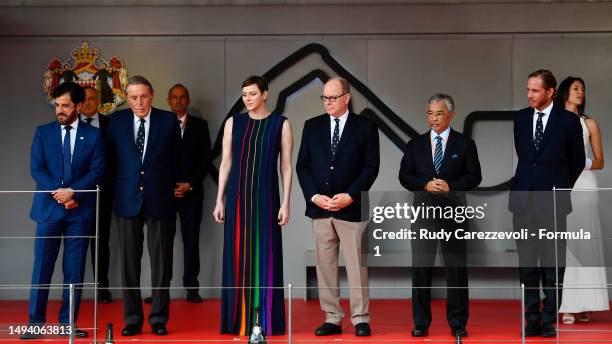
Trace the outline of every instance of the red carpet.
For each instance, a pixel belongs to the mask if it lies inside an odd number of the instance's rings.
[[[346,317],[343,322],[343,335],[328,337],[315,337],[313,333],[315,328],[322,323],[324,319],[317,300],[309,301],[293,300],[293,343],[383,343],[387,341],[396,343],[455,342],[445,321],[444,301],[436,300],[433,305],[434,320],[430,330],[430,335],[424,339],[411,338],[411,305],[409,300],[371,300],[370,305],[373,335],[365,338],[354,336],[354,328]],[[101,330],[97,335],[101,342],[104,338],[104,329],[107,321],[111,321],[114,326],[115,342],[132,342],[140,340],[148,342],[179,343],[193,341],[208,343],[246,342],[246,337],[219,334],[219,299],[207,300],[201,304],[190,304],[182,300],[174,300],[171,305],[171,315],[168,327],[170,334],[165,337],[152,336],[148,324],[143,329],[144,335],[132,337],[121,337],[120,332],[124,324],[122,318],[123,309],[120,300],[108,305],[99,305],[98,323]],[[520,343],[520,303],[516,301],[492,301],[476,300],[470,302],[470,318],[468,326],[469,337],[463,339],[463,343]],[[592,322],[573,325],[561,325],[560,340],[567,343],[612,343],[612,312],[593,312]],[[27,320],[27,301],[0,301],[0,343],[26,343],[18,340],[19,335],[8,333],[8,326],[24,324]],[[83,303],[78,324],[83,329],[93,327],[93,303],[88,300]],[[58,301],[51,301],[48,311],[49,323],[55,322],[59,305]],[[530,343],[553,343],[557,340],[534,337],[526,341]],[[268,337],[269,343],[286,342],[287,336]],[[55,337],[43,342],[67,342],[66,338]],[[88,329],[91,338],[76,341],[83,343],[92,343],[92,331]],[[343,306],[348,313],[348,302],[344,299]],[[41,339],[27,342],[28,343],[42,343]],[[148,311],[149,306],[145,304],[145,317]],[[577,332],[565,332],[565,330],[577,330]]]

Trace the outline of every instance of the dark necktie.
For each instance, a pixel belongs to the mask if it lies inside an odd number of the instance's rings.
[[[70,130],[73,128],[70,126],[64,126],[65,132],[63,143],[63,186],[69,186],[71,182],[72,177],[71,170],[71,159]]]
[[[441,172],[440,171],[443,155],[442,138],[441,136],[436,136],[435,138],[436,142],[435,145],[434,158],[433,163],[434,161],[434,167],[437,175]]]
[[[140,120],[140,124],[138,130],[136,140],[136,146],[138,154],[139,159],[142,161],[143,157],[145,140],[145,119],[141,118]]]
[[[545,114],[543,112],[539,112],[537,113],[538,117],[536,123],[536,127],[534,141],[534,148],[537,154],[540,150],[543,137],[544,130],[543,127],[543,121],[542,119]]]
[[[91,125],[91,124],[93,120],[93,118],[91,117],[87,117],[86,120],[87,124]]]
[[[334,161],[337,152],[339,140],[339,121],[341,121],[337,118],[333,120],[335,121],[335,127],[333,132],[331,149],[331,153],[332,161]]]

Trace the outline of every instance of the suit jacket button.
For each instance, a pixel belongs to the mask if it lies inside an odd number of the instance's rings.
[[[140,171],[140,174],[143,175],[146,173],[144,171]]]
[[[334,170],[334,166],[332,166],[331,165],[330,170]]]
[[[139,189],[141,191],[145,190],[144,189],[143,186],[140,186]]]
[[[537,166],[537,163],[533,163],[532,166],[535,167]]]

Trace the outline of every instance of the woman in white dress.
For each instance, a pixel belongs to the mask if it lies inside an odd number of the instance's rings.
[[[566,110],[576,113],[580,118],[583,134],[586,157],[585,168],[576,182],[571,195],[573,211],[567,218],[567,227],[568,231],[583,229],[591,232],[591,240],[568,240],[567,245],[566,266],[563,286],[562,303],[559,312],[563,313],[562,322],[566,324],[572,324],[576,321],[585,322],[590,320],[589,312],[609,310],[609,303],[602,243],[602,233],[598,210],[599,200],[597,188],[598,184],[593,170],[598,170],[604,168],[604,159],[599,126],[596,120],[584,114],[585,104],[585,82],[579,77],[568,77],[559,86],[555,100],[555,104],[564,104]]]

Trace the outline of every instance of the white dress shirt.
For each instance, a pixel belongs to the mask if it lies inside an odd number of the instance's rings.
[[[80,114],[80,117],[83,122],[87,123],[87,118],[92,118],[92,120],[90,124],[91,125],[97,128],[101,128],[100,127],[99,113],[95,113],[95,114],[91,116],[87,116],[83,114]]]
[[[148,140],[148,136],[150,125],[150,121],[151,109],[150,109],[148,114],[143,118],[145,121],[144,125],[145,133],[144,142],[144,146],[142,158],[144,161],[144,159],[146,152]],[[142,119],[134,114],[134,142],[136,142],[138,131],[140,124],[140,119]]]
[[[442,138],[442,155],[444,156],[445,151],[450,132],[451,129],[450,126],[445,130],[439,134],[434,131],[435,130],[430,130],[430,137],[432,153],[432,159],[434,158],[435,154],[435,147],[437,142],[436,137],[439,136]]]
[[[553,104],[551,101],[551,104],[546,108],[541,111],[534,109],[533,120],[533,137],[535,140],[536,126],[536,125],[538,117],[538,112],[541,112],[545,114],[542,117],[543,127],[543,131],[544,133],[552,108],[553,108]]]
[[[339,121],[339,140],[342,136],[343,130],[345,125],[348,118],[349,111],[348,110],[341,116],[337,118],[341,121]],[[333,142],[333,135],[336,123],[335,121],[336,117],[330,115],[330,131],[331,135],[330,136],[331,139],[330,144],[332,140]]]
[[[182,138],[185,130],[187,116],[186,112],[182,117],[178,118],[181,131],[181,136]]]
[[[70,142],[71,158],[71,162],[72,160],[73,155],[76,139],[79,119],[78,121],[78,118],[68,126],[71,126],[72,128],[70,131]],[[62,125],[61,126],[61,136],[62,148],[63,146],[64,139],[65,137],[66,131],[64,128],[69,125]]]

